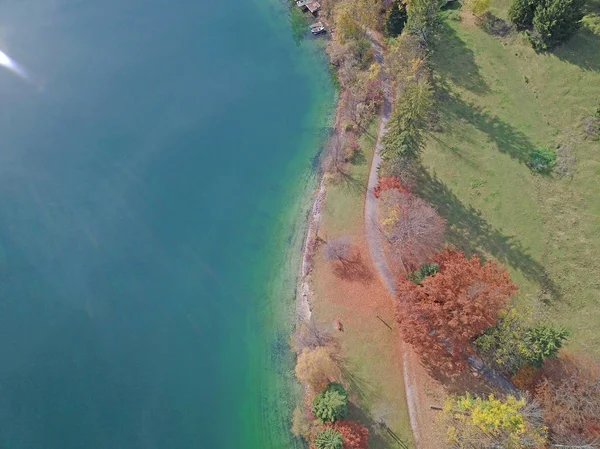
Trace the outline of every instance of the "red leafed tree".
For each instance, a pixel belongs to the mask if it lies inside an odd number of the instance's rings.
[[[381,199],[380,208],[380,223],[383,233],[401,259],[404,270],[414,270],[427,261],[439,248],[443,242],[445,230],[445,222],[429,204],[422,199],[402,192],[395,189],[383,191],[380,195]]]
[[[389,177],[385,177],[379,178],[378,183],[374,188],[373,191],[375,198],[380,198],[381,193],[388,190],[395,189],[407,194],[411,193],[409,189],[402,185],[399,179],[394,176]]]
[[[419,286],[401,277],[398,284],[397,318],[406,341],[413,345],[426,362],[439,368],[452,372],[465,366],[465,357],[472,352],[471,341],[488,327],[495,324],[499,311],[507,305],[509,297],[519,289],[511,280],[503,267],[490,260],[483,264],[477,256],[467,259],[461,251],[445,250],[434,259],[439,266],[439,272],[433,276],[425,278]]]
[[[344,441],[344,449],[368,449],[368,441],[369,433],[368,429],[363,426],[359,423],[354,421],[342,420],[334,423],[333,427],[341,433]]]

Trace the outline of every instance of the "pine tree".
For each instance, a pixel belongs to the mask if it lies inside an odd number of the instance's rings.
[[[408,17],[405,5],[398,0],[393,2],[391,9],[386,21],[386,30],[387,34],[391,37],[395,37],[401,34],[407,21]]]
[[[533,24],[534,32],[530,39],[535,49],[542,51],[548,50],[565,41],[579,28],[582,19],[584,15],[583,8],[585,0],[545,0],[536,8],[533,20]]]
[[[508,13],[509,20],[516,25],[519,30],[530,28],[533,24],[533,20],[536,9],[541,0],[513,0],[510,6]]]

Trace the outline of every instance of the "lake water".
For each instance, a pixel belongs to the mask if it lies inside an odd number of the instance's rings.
[[[0,3],[0,49],[25,68],[27,79],[0,66],[0,449],[188,449],[286,449],[300,446],[286,430],[294,394],[287,340],[293,318],[293,277],[297,269],[301,217],[306,211],[306,192],[313,188],[312,163],[323,138],[334,95],[323,55],[314,39],[307,38],[299,45],[292,35],[286,4],[277,0],[185,1],[147,0],[5,0]]]

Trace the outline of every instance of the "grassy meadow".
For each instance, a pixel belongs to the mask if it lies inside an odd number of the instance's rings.
[[[482,30],[473,17],[450,10],[445,12],[444,31],[433,55],[440,130],[431,133],[424,155],[424,166],[419,194],[436,206],[441,215],[448,220],[448,241],[469,253],[477,252],[505,264],[520,289],[514,303],[532,319],[548,321],[568,328],[572,333],[568,347],[600,359],[600,143],[584,136],[582,123],[600,104],[600,0],[590,1],[583,27],[572,39],[552,53],[536,54],[522,33],[512,32],[503,37]],[[568,169],[568,176],[534,174],[526,165],[530,150],[543,146],[555,149],[561,145],[567,146],[570,156],[558,161]],[[508,0],[492,0],[491,12],[499,18],[506,18]]]

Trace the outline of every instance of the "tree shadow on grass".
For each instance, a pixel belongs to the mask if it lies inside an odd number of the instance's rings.
[[[438,86],[438,96],[441,102],[445,103],[442,108],[445,111],[441,119],[445,128],[450,129],[456,126],[457,121],[468,123],[487,135],[488,142],[494,143],[497,147],[499,151],[508,155],[521,163],[528,163],[531,151],[536,147],[524,133],[516,129],[508,123],[493,115],[487,112],[477,105],[465,101],[457,94],[451,94],[448,86],[444,86],[441,80]]]
[[[565,61],[578,66],[586,70],[600,71],[600,35],[592,30],[588,25],[584,24],[571,39],[559,47],[553,52],[555,56]],[[597,14],[595,20],[599,23],[598,27],[600,27],[600,14]]]
[[[475,93],[482,94],[489,92],[490,90],[475,61],[474,53],[458,35],[454,29],[446,23],[444,23],[440,34],[439,41],[436,46],[436,55],[434,59],[436,71],[443,78],[450,81],[454,84]]]
[[[388,427],[387,423],[383,421],[376,421],[370,415],[353,403],[349,403],[348,408],[348,419],[350,420],[359,422],[369,429],[369,441],[368,439],[369,448],[374,449],[386,449],[390,448],[409,449],[408,441]]]
[[[539,284],[546,302],[551,302],[561,299],[561,294],[559,288],[550,278],[544,266],[534,259],[514,236],[506,236],[487,222],[480,211],[470,206],[463,204],[457,196],[439,179],[422,167],[417,170],[418,187],[416,193],[435,207],[441,216],[447,220],[447,240],[468,255],[477,254],[483,259],[483,254],[490,254],[500,262],[520,271],[526,278]]]
[[[337,262],[334,267],[334,273],[340,278],[346,281],[356,282],[360,282],[366,285],[370,284],[374,278],[373,272],[370,269],[364,262],[359,251],[354,251],[349,257]]]

